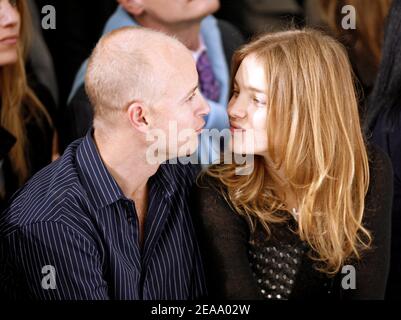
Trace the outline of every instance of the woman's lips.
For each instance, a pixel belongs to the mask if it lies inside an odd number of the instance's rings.
[[[9,36],[11,37],[7,37],[0,40],[0,43],[8,45],[13,45],[17,44],[18,40],[18,36]]]
[[[235,125],[231,125],[230,128],[231,133],[234,134],[234,132],[243,132],[246,130],[240,127]]]

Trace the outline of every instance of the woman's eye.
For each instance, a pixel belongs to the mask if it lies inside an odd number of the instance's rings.
[[[233,90],[232,95],[232,97],[237,97],[239,95],[239,91],[237,90]]]
[[[264,106],[266,105],[266,102],[263,100],[256,98],[253,99],[253,100],[257,105]]]
[[[18,0],[9,0],[10,5],[14,7],[16,7],[18,2]]]

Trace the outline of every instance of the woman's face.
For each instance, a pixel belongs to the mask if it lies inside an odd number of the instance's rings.
[[[16,63],[18,55],[17,50],[18,43],[20,30],[20,17],[19,13],[17,9],[17,0],[0,0],[0,66]]]
[[[235,76],[233,87],[233,93],[228,106],[228,111],[230,122],[230,128],[232,135],[232,152],[239,154],[252,154],[265,156],[267,149],[267,98],[266,93],[268,88],[265,71],[263,65],[258,61],[254,55],[248,55],[242,62]]]

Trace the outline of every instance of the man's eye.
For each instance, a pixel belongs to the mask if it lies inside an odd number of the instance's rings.
[[[192,101],[196,95],[196,91],[192,94],[191,95],[188,99],[188,101]]]
[[[9,0],[10,5],[14,7],[16,7],[18,2],[18,0]]]

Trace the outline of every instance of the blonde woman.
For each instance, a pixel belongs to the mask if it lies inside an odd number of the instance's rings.
[[[386,156],[374,147],[366,147],[359,122],[357,102],[350,65],[344,48],[332,38],[312,30],[267,34],[246,45],[234,54],[232,70],[232,94],[228,109],[232,133],[232,152],[243,155],[250,147],[243,142],[254,140],[253,151],[254,157],[253,168],[248,175],[237,175],[239,164],[221,164],[212,166],[199,180],[198,198],[200,235],[209,285],[209,293],[215,297],[228,299],[359,298],[383,298],[389,262],[389,230],[392,190],[391,164]]]
[[[25,0],[0,0],[0,128],[0,212],[8,199],[31,175],[51,161],[53,132],[50,118],[47,111],[38,98],[49,106],[54,103],[49,93],[37,83],[29,86],[25,69],[25,60],[29,39],[29,16]]]

